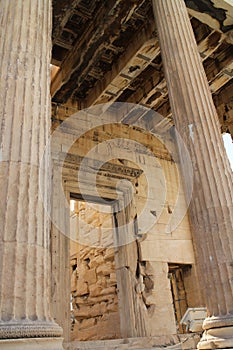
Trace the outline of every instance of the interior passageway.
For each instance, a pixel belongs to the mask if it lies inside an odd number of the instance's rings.
[[[120,323],[118,306],[117,285],[113,241],[113,227],[111,207],[105,205],[76,200],[71,200],[71,214],[70,219],[71,235],[74,240],[70,240],[70,264],[71,286],[71,340],[95,340],[120,338]],[[82,244],[84,235],[86,241],[89,236],[89,245]]]

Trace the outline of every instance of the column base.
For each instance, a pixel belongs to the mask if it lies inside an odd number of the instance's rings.
[[[205,330],[201,339],[197,346],[197,348],[201,350],[208,349],[233,349],[233,326],[227,326],[229,327],[214,328],[206,330]]]
[[[62,328],[53,321],[43,321],[37,320],[33,321],[25,319],[20,321],[16,320],[6,321],[7,322],[0,321],[0,339],[15,339],[20,338],[18,339],[29,338],[53,338],[58,337],[59,339],[62,335]]]
[[[64,350],[63,345],[62,347],[63,338],[26,338],[22,339],[8,339],[0,340],[0,350]]]

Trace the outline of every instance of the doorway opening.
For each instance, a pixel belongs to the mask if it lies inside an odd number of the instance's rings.
[[[186,327],[182,324],[180,322],[186,311],[189,306],[188,303],[188,299],[187,295],[189,286],[187,276],[190,275],[192,265],[186,264],[169,264],[169,277],[171,285],[171,289],[173,300],[173,305],[177,327],[177,331],[182,334],[183,333],[187,333]]]
[[[71,234],[70,247],[70,292],[71,298],[70,303],[71,323],[70,327],[71,341],[78,340],[84,341],[89,340],[115,339],[120,338],[120,320],[118,302],[118,292],[116,275],[115,252],[113,241],[114,239],[114,229],[112,209],[111,205],[95,202],[93,198],[87,202],[80,198],[72,196],[70,202],[70,230]]]

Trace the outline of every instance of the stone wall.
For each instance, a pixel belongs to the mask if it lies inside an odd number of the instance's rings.
[[[70,134],[64,134],[58,139],[63,141],[59,149],[69,152],[63,170],[64,187],[68,194],[87,195],[92,196],[97,187],[99,195],[110,200],[116,199],[119,192],[123,193],[119,201],[127,200],[130,195],[130,187],[123,183],[118,194],[115,188],[122,179],[127,179],[132,185],[132,199],[122,212],[118,213],[114,216],[120,233],[119,226],[129,222],[128,229],[132,239],[131,243],[120,245],[115,253],[115,258],[120,316],[108,311],[97,316],[83,317],[83,322],[77,315],[71,339],[98,339],[93,337],[126,338],[141,336],[159,336],[176,334],[179,328],[175,318],[169,273],[169,266],[174,264],[178,266],[192,266],[186,275],[184,281],[188,307],[199,307],[203,305],[197,278],[193,247],[186,204],[180,176],[178,166],[166,149],[156,138],[138,129],[124,125],[105,125],[85,133],[85,141],[82,137],[69,148],[70,138],[74,137],[75,132],[69,128]],[[89,208],[82,210],[78,208],[80,221],[77,215],[71,218],[71,239],[88,242],[88,236],[90,244],[103,248],[86,247],[83,252],[79,251],[75,257],[71,246],[73,279],[77,272],[75,266],[83,266],[84,271],[90,270],[90,260],[102,255],[103,262],[105,254],[113,242],[107,213],[99,216]],[[96,296],[91,296],[89,283],[84,280],[85,286],[82,296],[75,295],[76,303],[79,309],[82,301],[88,312],[96,308],[96,304],[112,304],[112,300],[102,301],[97,301]],[[78,181],[79,165],[85,155],[87,163],[84,186],[81,192]],[[108,161],[111,154],[111,147],[101,148],[101,146],[109,137],[121,139],[120,143],[113,143],[112,148],[117,150],[118,156]],[[107,315],[119,318],[109,330],[101,326],[100,332],[98,327]],[[107,161],[99,171],[95,183],[88,173],[99,167],[97,162],[102,159]],[[111,272],[105,280],[103,288],[109,288],[109,279]],[[138,144],[130,144],[130,140],[136,140],[146,148],[142,149]],[[81,124],[85,130],[86,124],[85,115]],[[86,153],[95,147],[95,152],[91,155]],[[126,159],[130,148],[131,159]],[[117,331],[116,324],[122,328]],[[85,266],[85,259],[90,259]],[[103,329],[105,334],[100,334]],[[95,325],[90,319],[94,319]]]
[[[97,246],[97,232],[100,247],[85,246],[78,243],[78,241],[71,241],[71,258],[70,262],[71,268],[71,285],[72,305],[73,309],[71,313],[72,320],[71,331],[71,340],[85,340],[108,339],[120,338],[120,323],[118,309],[117,284],[115,270],[114,249],[111,247],[106,247],[111,244],[112,234],[112,217],[110,213],[99,212],[100,206],[95,204],[90,204],[83,202],[76,202],[74,210],[71,217],[71,226],[73,230],[79,232],[84,231],[86,235],[95,235],[95,241]]]
[[[163,195],[162,188],[156,185],[156,181],[160,181],[160,173],[158,172],[154,180],[147,175],[147,179],[142,175],[139,177],[135,202],[138,226],[139,240],[138,244],[140,253],[139,259],[141,262],[140,272],[142,276],[144,285],[142,293],[142,299],[146,306],[147,310],[145,315],[147,334],[152,336],[173,334],[182,332],[183,330],[179,322],[188,307],[198,307],[203,306],[203,300],[198,282],[191,233],[187,214],[181,219],[177,220],[177,225],[173,224],[182,212],[185,214],[187,206],[178,173],[177,166],[172,162],[160,158],[158,161],[162,167],[166,181],[166,200],[164,200],[163,206],[156,205],[157,198],[161,199]],[[173,264],[184,267],[185,271],[184,276],[184,290],[186,302],[186,307],[183,308],[179,318],[175,318],[175,310],[177,306],[171,291],[171,282],[169,279],[169,265]],[[156,215],[156,223],[144,234],[144,228],[152,215]],[[141,208],[145,205],[146,201],[150,201],[151,210],[147,214],[140,217]],[[148,195],[148,181],[152,184]],[[185,269],[185,266],[191,266],[191,269]],[[150,160],[147,156],[147,161],[149,164]],[[177,203],[177,194],[179,191],[179,195]],[[151,168],[156,165],[151,164]],[[147,284],[152,287],[148,288]]]

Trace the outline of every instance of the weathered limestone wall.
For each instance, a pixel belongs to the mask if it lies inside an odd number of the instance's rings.
[[[116,124],[102,126],[88,132],[69,148],[70,138],[75,139],[75,131],[67,127],[66,132],[59,138],[57,151],[69,152],[69,156],[64,164],[63,175],[66,190],[72,193],[80,194],[80,188],[77,179],[79,164],[90,149],[95,148],[94,159],[109,159],[109,148],[101,149],[100,145],[107,139],[122,138],[118,157],[108,162],[107,170],[102,169],[99,173],[94,184],[88,177],[88,171],[96,166],[91,159],[87,169],[84,180],[85,184],[84,189],[90,195],[97,186],[99,194],[110,199],[116,198],[116,186],[121,178],[127,178],[131,183],[133,188],[131,202],[123,211],[116,214],[115,223],[119,226],[127,222],[131,222],[127,229],[127,235],[131,235],[132,239],[130,244],[119,246],[115,255],[121,333],[121,337],[154,336],[177,334],[178,326],[175,319],[169,274],[169,264],[192,265],[187,277],[185,277],[185,287],[188,307],[199,307],[203,305],[196,276],[195,261],[185,199],[176,164],[167,150],[160,142],[151,135],[138,129],[125,125]],[[147,167],[147,172],[143,171],[135,177],[128,174],[122,176],[124,167],[138,169]],[[126,201],[131,192],[122,184],[120,201]],[[130,145],[130,140],[135,140],[139,143],[145,145],[144,150],[137,146]],[[79,128],[87,129],[85,115],[79,123]],[[130,148],[133,159],[129,161],[124,156]],[[117,237],[121,236],[121,229],[118,227],[115,233]],[[141,215],[146,203],[149,209]],[[183,213],[184,218],[179,220],[178,217]],[[152,225],[148,228],[147,224],[152,221]],[[178,220],[177,224],[173,226],[174,220]],[[179,193],[179,201],[177,205],[177,197]],[[119,147],[116,143],[113,147]],[[75,237],[72,231],[71,236]]]
[[[72,313],[73,322],[71,328],[71,340],[95,340],[120,338],[120,322],[118,308],[117,285],[115,269],[114,249],[106,247],[112,243],[113,234],[112,229],[112,215],[109,213],[102,213],[97,210],[101,210],[101,206],[96,204],[91,203],[90,206],[84,202],[76,202],[75,207],[71,217],[71,230],[77,233],[77,237],[80,231],[84,231],[88,235],[95,235],[96,238],[95,242],[97,246],[102,246],[103,248],[84,246],[77,242],[71,241],[70,247],[71,251],[71,291],[73,308]],[[99,244],[96,243],[99,238]]]
[[[178,212],[186,212],[186,203],[180,182],[176,164],[172,162],[162,159],[158,159],[166,178],[166,200],[163,205],[160,216],[156,212],[156,198],[162,198],[163,193],[158,191],[158,187],[156,183],[160,179],[159,174],[157,179],[151,179],[142,175],[138,178],[137,189],[138,189],[135,200],[135,204],[138,217],[138,232],[141,237],[138,242],[139,248],[140,271],[142,278],[142,299],[146,307],[145,319],[147,331],[151,336],[169,334],[174,334],[181,329],[175,319],[172,294],[170,281],[168,277],[169,268],[168,264],[189,265],[193,266],[184,276],[184,281],[187,303],[187,307],[197,307],[203,305],[203,300],[200,293],[196,271],[192,242],[187,213],[179,224],[171,232],[167,233],[167,226],[172,223],[171,218],[174,212],[176,205],[178,190],[180,195]],[[158,215],[157,221],[145,235],[143,229],[150,218],[152,210],[154,215]],[[151,202],[151,210],[147,215],[140,218],[140,212],[148,199],[148,195]],[[152,183],[149,195],[147,183]]]

